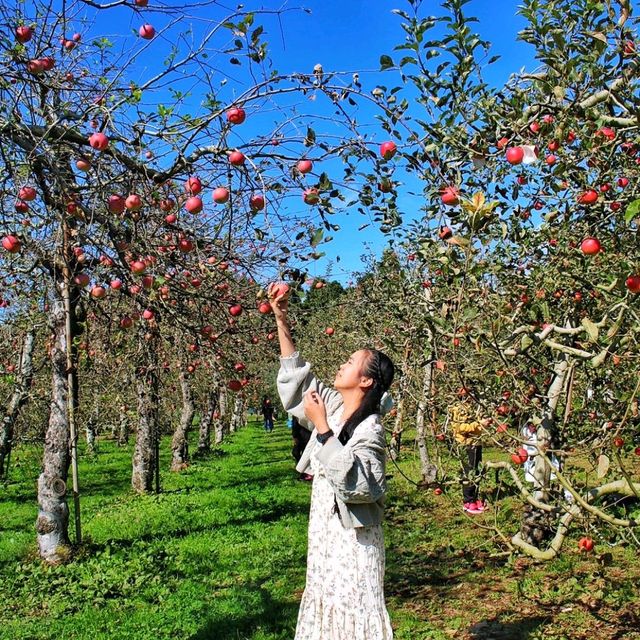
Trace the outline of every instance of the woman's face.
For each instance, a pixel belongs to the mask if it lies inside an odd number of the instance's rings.
[[[361,386],[366,387],[370,378],[364,376],[370,357],[370,353],[363,349],[353,353],[345,363],[341,365],[336,375],[334,383],[334,387],[339,390],[353,389]]]

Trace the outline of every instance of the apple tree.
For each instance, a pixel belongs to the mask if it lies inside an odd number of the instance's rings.
[[[541,559],[556,556],[573,521],[586,526],[611,526],[627,539],[636,519],[605,500],[609,493],[637,497],[640,486],[633,472],[638,389],[633,364],[637,358],[638,210],[637,34],[629,3],[525,1],[519,11],[528,24],[518,37],[534,48],[539,68],[514,73],[503,87],[492,87],[485,79],[486,67],[494,63],[489,43],[476,34],[464,0],[444,0],[437,15],[423,17],[420,2],[410,1],[406,10],[397,10],[406,37],[393,54],[380,58],[388,77],[398,77],[399,87],[381,87],[379,98],[387,113],[385,127],[398,148],[393,170],[424,186],[421,220],[400,222],[398,230],[431,284],[433,326],[439,339],[452,339],[446,361],[450,391],[436,395],[442,417],[461,393],[469,393],[490,421],[487,437],[513,455],[510,462],[490,461],[486,466],[503,468],[519,487],[527,505],[521,530],[509,543]],[[520,467],[525,461],[532,491],[524,480]]]

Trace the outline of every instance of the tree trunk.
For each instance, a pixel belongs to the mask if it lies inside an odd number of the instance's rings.
[[[225,421],[226,399],[226,392],[223,386],[218,387],[218,411],[214,412],[214,422],[215,444],[216,446],[222,443],[226,434]]]
[[[49,319],[53,333],[51,351],[52,375],[52,395],[48,426],[45,437],[43,464],[43,469],[38,481],[38,497],[39,511],[36,523],[37,539],[40,556],[49,563],[58,563],[66,557],[69,540],[68,532],[69,516],[69,509],[66,497],[66,486],[70,461],[69,436],[69,427],[67,411],[67,400],[68,388],[66,348],[66,321],[63,301],[57,295],[50,303]]]
[[[35,340],[35,328],[30,328],[25,335],[20,360],[18,366],[15,387],[7,407],[2,423],[0,435],[0,478],[8,475],[8,462],[11,452],[13,441],[15,424],[21,410],[27,400],[33,377],[33,355]]]
[[[236,431],[243,426],[244,422],[244,401],[243,396],[237,395],[235,399],[233,412],[231,418],[229,422],[229,431],[232,433]]]
[[[218,403],[219,409],[217,413],[217,418],[214,413],[214,417],[215,445],[220,445],[224,440],[225,435],[228,431],[226,427],[227,397],[225,386],[220,386],[218,392]]]
[[[547,396],[547,403],[542,421],[535,433],[535,444],[542,453],[535,455],[532,468],[530,472],[534,479],[534,496],[539,502],[548,503],[550,498],[552,473],[550,461],[545,452],[554,446],[555,424],[555,419],[557,407],[566,382],[569,365],[567,356],[563,356],[561,360],[556,361],[554,368],[554,376],[549,388]],[[538,547],[546,540],[552,537],[556,524],[554,518],[545,511],[526,503],[524,508],[519,535],[525,542]]]
[[[408,379],[407,373],[409,357],[411,352],[411,346],[409,342],[406,342],[403,362],[402,367],[402,375],[399,382],[397,410],[394,426],[392,432],[389,446],[390,450],[390,456],[392,460],[397,460],[400,452],[402,432],[403,432],[404,409]]]
[[[153,488],[154,473],[157,462],[158,414],[159,387],[158,368],[158,352],[159,334],[156,324],[149,323],[147,331],[141,332],[139,345],[140,357],[136,373],[136,385],[138,405],[138,426],[132,464],[132,487],[138,493],[150,492]]]
[[[121,417],[118,427],[118,446],[122,447],[127,445],[129,441],[129,423],[128,416],[125,415]]]
[[[217,389],[208,389],[205,408],[199,426],[198,453],[203,454],[209,452],[211,447],[211,427],[218,402],[217,398],[218,394]]]
[[[425,424],[425,416],[428,408],[432,403],[433,379],[433,360],[431,359],[424,369],[422,393],[418,404],[416,418],[416,429],[417,433],[416,438],[420,459],[422,482],[428,484],[434,483],[437,476],[437,466],[431,463],[428,451]]]
[[[93,413],[92,413],[87,420],[85,428],[85,432],[87,447],[87,453],[91,454],[95,454],[96,430],[96,418]]]
[[[172,456],[171,471],[180,471],[186,467],[189,459],[188,450],[188,434],[191,427],[195,412],[195,409],[192,392],[187,375],[182,367],[180,367],[179,377],[182,394],[183,406],[180,421],[172,440]]]

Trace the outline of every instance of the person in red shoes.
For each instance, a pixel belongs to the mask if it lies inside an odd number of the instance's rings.
[[[482,451],[481,436],[488,421],[473,415],[469,405],[468,396],[463,400],[451,408],[450,427],[455,439],[464,449],[462,486],[463,494],[463,511],[469,514],[474,515],[483,513],[485,509],[485,502],[479,498],[479,488],[473,477],[478,471],[482,458]]]

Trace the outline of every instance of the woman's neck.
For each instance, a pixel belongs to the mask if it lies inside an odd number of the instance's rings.
[[[340,391],[343,399],[343,407],[342,420],[345,421],[352,416],[359,407],[362,401],[364,394],[358,389],[354,390]]]

